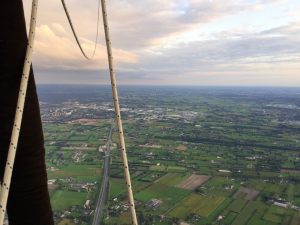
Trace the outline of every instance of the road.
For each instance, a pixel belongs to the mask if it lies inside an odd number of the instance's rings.
[[[110,157],[112,138],[112,133],[114,125],[114,121],[112,121],[111,127],[109,132],[106,145],[106,149],[104,158],[103,175],[100,192],[98,197],[97,204],[95,209],[94,216],[93,220],[92,225],[100,225],[103,213],[103,209],[107,195],[108,191],[107,192],[108,187],[109,175],[110,167],[110,163],[111,155]]]

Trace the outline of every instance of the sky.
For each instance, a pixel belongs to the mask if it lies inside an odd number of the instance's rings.
[[[300,0],[107,0],[107,6],[112,45],[118,83],[125,85],[185,85],[208,86],[300,86]],[[83,84],[110,84],[102,20],[100,16],[99,37],[96,54],[93,60],[88,61],[83,58],[72,34],[62,7],[60,0],[39,1],[37,29],[33,61],[36,79],[38,83]],[[97,14],[98,0],[66,0],[76,30],[85,51],[92,55],[97,25]],[[23,0],[28,27],[31,5],[31,0]]]

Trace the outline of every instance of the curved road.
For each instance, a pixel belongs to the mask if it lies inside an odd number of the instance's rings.
[[[103,207],[104,207],[107,194],[108,184],[109,179],[110,163],[111,155],[110,157],[112,138],[112,133],[114,124],[113,120],[112,122],[109,134],[107,139],[105,155],[104,158],[103,175],[101,187],[97,202],[96,208],[95,209],[94,216],[93,220],[92,225],[100,225],[103,213]]]

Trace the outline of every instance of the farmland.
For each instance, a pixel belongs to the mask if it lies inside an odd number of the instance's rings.
[[[191,194],[186,198],[180,202],[179,201],[179,206],[175,207],[169,214],[169,216],[175,217],[179,217],[181,219],[185,220],[191,214],[195,214],[200,216],[207,217],[223,202],[225,198],[224,197],[216,196],[203,196],[195,194]]]
[[[122,112],[127,149],[139,224],[185,224],[268,225],[284,224],[289,225],[300,225],[300,137],[300,103],[299,96],[300,90],[296,89],[208,88],[164,88],[147,87],[140,89],[136,87],[121,87],[120,91]],[[57,225],[63,222],[90,225],[102,175],[102,166],[106,140],[113,114],[111,97],[109,88],[93,86],[89,87],[81,86],[79,94],[76,87],[45,86],[40,90],[42,115],[44,126],[47,166],[51,200]],[[122,162],[119,151],[117,135],[114,133],[108,196],[103,224],[130,224]]]

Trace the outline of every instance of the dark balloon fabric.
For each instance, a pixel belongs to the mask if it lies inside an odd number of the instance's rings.
[[[54,225],[47,184],[47,176],[45,162],[45,155],[44,144],[40,113],[35,83],[32,69],[31,69],[20,136],[12,180],[7,209],[10,225]],[[26,29],[23,8],[22,0],[8,0],[1,2],[0,13],[0,180],[2,180],[14,118],[16,108],[18,93],[26,51],[27,41]]]

